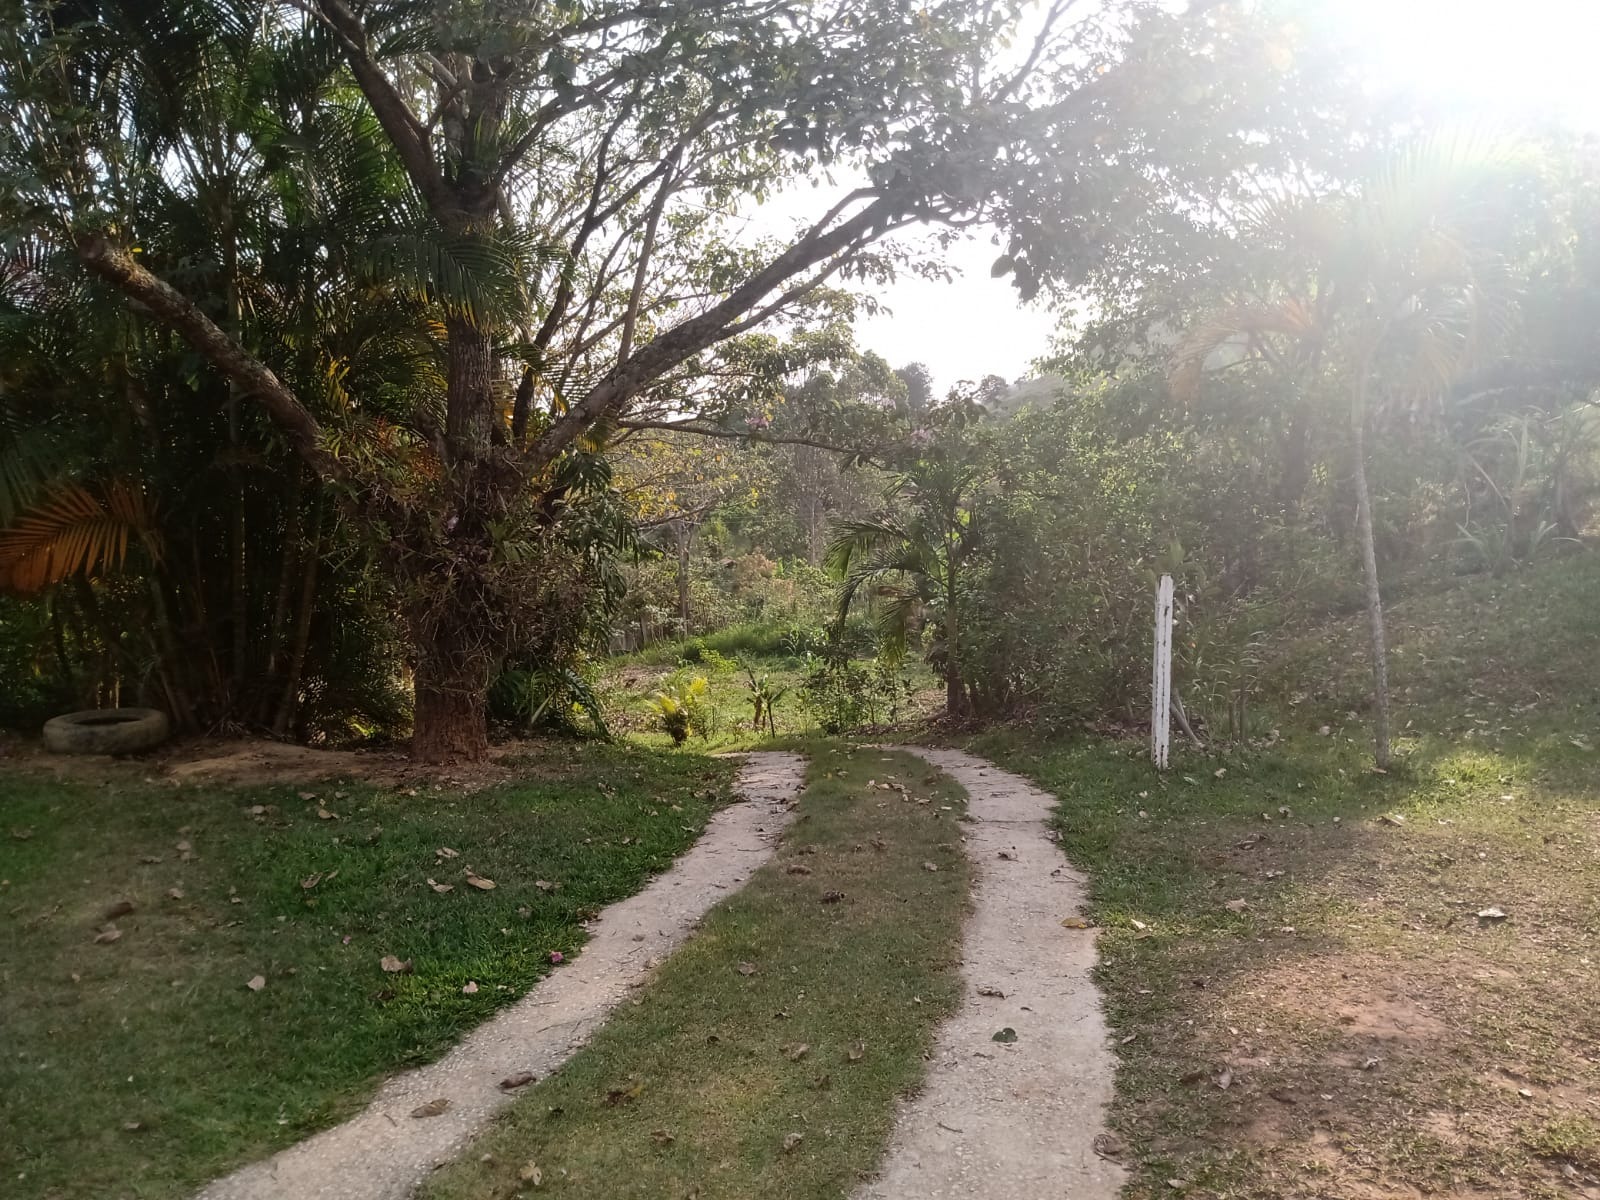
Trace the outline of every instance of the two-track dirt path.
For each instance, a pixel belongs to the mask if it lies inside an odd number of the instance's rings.
[[[1096,955],[1092,931],[1062,925],[1082,905],[1082,883],[1049,835],[1047,821],[1056,799],[1020,778],[960,750],[906,749],[950,774],[969,794],[965,847],[975,867],[973,906],[963,937],[964,1005],[940,1030],[924,1089],[903,1107],[878,1177],[855,1194],[865,1200],[1114,1200],[1124,1179],[1120,1167],[1095,1153],[1095,1138],[1104,1132],[1114,1064],[1092,971]],[[680,944],[707,910],[767,860],[803,785],[804,759],[784,752],[748,754],[737,786],[744,800],[713,816],[702,839],[640,893],[608,908],[575,964],[553,974],[434,1064],[392,1078],[359,1116],[211,1184],[197,1200],[405,1200],[436,1166],[459,1153],[512,1097],[497,1085],[520,1071],[545,1077],[574,1053],[659,960]],[[450,1103],[438,1117],[413,1118],[412,1111],[441,1098]],[[1014,1031],[1015,1041],[994,1040],[1003,1030]]]

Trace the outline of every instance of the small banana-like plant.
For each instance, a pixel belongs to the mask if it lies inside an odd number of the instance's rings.
[[[708,736],[712,714],[706,695],[709,686],[705,676],[691,676],[669,680],[663,688],[652,694],[649,700],[663,731],[671,737],[675,745],[682,745],[692,733],[704,739]]]

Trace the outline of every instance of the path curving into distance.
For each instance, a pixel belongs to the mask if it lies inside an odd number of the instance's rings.
[[[515,1094],[500,1090],[500,1081],[524,1071],[543,1078],[573,1055],[659,960],[678,946],[715,902],[744,883],[769,857],[803,783],[805,759],[789,753],[759,752],[746,754],[736,788],[742,800],[713,815],[701,839],[640,892],[605,909],[594,932],[572,964],[545,977],[524,998],[480,1026],[436,1063],[388,1079],[370,1105],[356,1117],[210,1184],[197,1200],[403,1200],[441,1163],[455,1156]],[[450,1102],[440,1115],[415,1119],[411,1112],[440,1098]]]
[[[1093,1140],[1105,1131],[1114,1067],[1100,996],[1091,979],[1096,953],[1093,931],[1063,927],[1062,919],[1077,914],[1084,896],[1083,882],[1048,835],[1047,821],[1056,799],[1023,779],[963,751],[892,747],[916,754],[951,775],[969,794],[965,846],[974,866],[973,908],[964,933],[962,963],[965,997],[961,1010],[940,1027],[924,1090],[902,1107],[879,1177],[855,1193],[859,1200],[1115,1200],[1125,1177],[1121,1168],[1096,1154]],[[995,1033],[1014,1029],[1015,1043],[995,1042]],[[1003,997],[980,994],[980,989],[1004,992]]]

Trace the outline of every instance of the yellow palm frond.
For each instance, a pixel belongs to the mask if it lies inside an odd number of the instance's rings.
[[[130,537],[138,537],[154,554],[159,552],[150,510],[141,490],[125,481],[112,481],[96,491],[75,482],[54,487],[42,502],[23,513],[0,534],[0,589],[29,594],[77,574],[93,576],[103,571],[119,569],[126,558]]]

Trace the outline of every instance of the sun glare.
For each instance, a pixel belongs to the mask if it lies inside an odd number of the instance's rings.
[[[1424,97],[1446,107],[1493,114],[1509,120],[1551,118],[1583,129],[1600,130],[1600,92],[1594,85],[1594,47],[1600,43],[1600,5],[1591,0],[1522,0],[1514,5],[1500,0],[1328,0],[1323,17],[1370,50],[1389,84],[1413,88]]]

